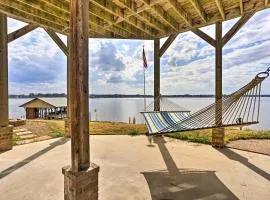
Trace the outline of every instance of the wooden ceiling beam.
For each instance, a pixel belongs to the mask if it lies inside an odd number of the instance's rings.
[[[100,7],[102,9],[115,16],[116,20],[110,22],[110,24],[106,26],[110,26],[110,28],[113,24],[116,26],[121,23],[116,23],[118,17],[118,19],[123,19],[121,22],[123,22],[124,21],[124,16],[125,14],[124,9],[121,8],[116,5],[111,1],[99,0],[94,0],[90,2],[95,5]],[[144,34],[141,35],[146,35],[148,39],[152,37],[156,34],[152,32],[154,31],[144,29],[144,23],[141,22],[136,19],[132,18],[134,19],[125,19],[125,21],[126,23],[130,25],[131,26],[126,26],[131,28],[130,33],[139,32],[135,30],[133,29],[135,28],[144,33]],[[133,28],[130,27],[132,26]],[[91,7],[90,8],[91,10]]]
[[[1,0],[0,3],[2,5],[8,7],[12,9],[15,9],[26,14],[30,16],[33,16],[41,18],[41,19],[49,21],[49,22],[63,26],[68,26],[68,22],[67,21],[63,21],[60,17],[57,17],[48,12],[47,13],[41,12],[37,9],[35,9],[30,5],[23,3],[22,3],[18,0],[11,0],[13,1],[7,0]]]
[[[211,0],[212,4],[218,2],[216,6],[211,7],[212,15],[205,16],[207,21],[203,23],[203,8],[203,4],[200,11],[200,0],[189,0],[195,9],[191,9],[195,15],[199,14],[202,19],[200,23],[193,23],[191,28],[177,16],[169,2],[173,3],[174,7],[179,10],[177,4],[178,0],[91,0],[89,8],[91,22],[88,25],[94,29],[89,31],[89,36],[95,37],[104,36],[102,37],[133,38],[152,39],[166,37],[170,35],[183,32],[213,24],[220,21],[232,19],[246,14],[250,12],[255,12],[270,7],[269,0],[261,0],[257,2],[256,0],[248,1],[238,0],[229,8],[226,7],[226,17],[222,4],[229,0]],[[40,27],[45,28],[49,28],[56,32],[64,34],[68,34],[69,26],[69,6],[70,0],[40,0],[36,1],[32,0],[0,0],[0,11],[10,17],[27,23],[36,24]],[[124,3],[127,7],[119,5],[117,1]],[[129,4],[129,2],[136,2],[136,7]]]
[[[156,28],[156,26],[151,23],[152,22],[145,19],[145,18],[140,15],[137,9],[135,2],[130,0],[117,0],[116,2],[120,5],[124,7],[127,11],[125,13],[123,18],[119,18],[115,23],[115,24],[125,21],[135,22],[140,24],[140,28],[145,29],[143,30],[148,31],[148,33],[155,37],[158,33],[159,30],[160,32],[160,29]],[[164,32],[164,28],[162,31]]]
[[[191,3],[198,13],[202,19],[205,24],[207,22],[207,18],[205,13],[198,0],[190,0]]]
[[[32,16],[26,13],[16,9],[1,4],[1,1],[0,4],[0,12],[1,12],[14,19],[22,21],[26,23],[39,24],[40,27],[45,27],[50,28],[59,33],[66,34],[66,32],[62,30],[66,29],[65,28],[65,26],[56,24],[47,20],[34,16]]]
[[[220,14],[223,20],[225,19],[225,14],[222,2],[222,0],[215,0]]]
[[[239,0],[240,8],[240,12],[242,16],[244,12],[243,0]]]
[[[9,43],[19,38],[32,31],[36,29],[37,27],[38,29],[38,25],[30,24],[28,25],[27,25],[13,32],[8,34],[8,43]]]
[[[179,26],[180,27],[178,23],[169,15],[168,14],[168,13],[163,10],[163,8],[159,5],[153,5],[153,6],[151,5],[149,0],[139,0],[142,2],[148,7],[148,9],[152,11],[158,16],[167,24],[176,32],[180,31],[179,30]]]
[[[20,9],[21,10],[28,6],[32,6],[36,12],[32,14],[38,17],[45,18],[51,17],[53,20],[51,21],[61,21],[66,23],[65,25],[68,29],[69,25],[69,2],[65,3],[67,4],[62,4],[61,8],[55,8],[50,4],[46,4],[41,7],[37,7],[35,3],[31,2],[30,1],[30,5],[23,5],[23,7],[20,3],[16,3],[21,6]],[[93,15],[94,11],[93,13],[89,13],[89,17],[90,19],[89,23],[95,24],[99,26],[99,31],[101,31],[100,28],[109,31],[114,32],[111,34],[119,36],[123,34],[123,36],[131,35],[135,35],[134,34],[135,31],[131,30],[127,31],[120,30],[116,27],[112,27],[110,30],[106,29],[105,24],[109,20],[109,16],[105,14],[101,16],[96,17]],[[21,2],[25,2],[25,0],[13,0],[13,4],[19,1]],[[52,0],[50,0],[50,3],[54,3],[56,5],[58,1]],[[98,13],[103,14],[102,12],[96,12]],[[111,20],[113,20],[113,17],[111,17]],[[38,11],[40,12],[38,14],[37,10]],[[11,3],[11,1],[8,2]],[[106,22],[104,21],[107,20]]]
[[[167,0],[167,3],[168,1],[174,11],[180,16],[189,27],[192,27],[193,23],[192,24],[192,20],[189,16],[189,14],[185,11],[177,0]]]
[[[167,32],[165,31],[166,27],[156,19],[146,12],[145,11],[149,8],[145,5],[144,5],[138,8],[134,9],[129,2],[132,0],[125,1],[127,0],[115,0],[123,6],[129,10],[126,13],[125,11],[124,17],[120,18],[117,19],[115,23],[117,23],[116,24],[128,19],[131,17],[136,17],[138,18],[149,26],[162,33],[163,33]],[[152,5],[159,3],[159,0],[157,2],[157,0],[153,2],[152,2],[151,6]]]

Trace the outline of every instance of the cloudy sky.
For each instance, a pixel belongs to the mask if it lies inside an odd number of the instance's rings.
[[[143,86],[142,47],[144,44],[149,67],[146,74],[147,93],[153,94],[153,41],[127,40],[105,40],[89,39],[89,45],[90,93],[101,94],[105,93],[112,94],[116,93],[129,94],[143,94]],[[36,29],[36,30],[9,44],[9,94],[48,93],[56,92],[60,93],[66,93],[66,57],[42,29]],[[214,69],[215,63],[214,48],[209,45],[191,32],[187,32],[179,35],[161,59],[161,94],[214,94]],[[223,93],[228,93],[233,92],[252,79],[258,72],[263,71],[270,65],[270,9],[255,14],[251,19],[233,38],[225,47],[223,51]],[[24,26],[24,23],[9,18],[8,23],[8,27],[9,33]],[[237,19],[223,23],[223,33],[227,32]],[[270,94],[270,79],[264,82],[263,87],[263,94]],[[211,26],[200,29],[214,37],[214,26]],[[66,42],[66,36],[60,36],[63,41]],[[162,43],[166,40],[162,39]]]

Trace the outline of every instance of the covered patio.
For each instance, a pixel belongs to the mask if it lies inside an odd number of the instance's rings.
[[[108,38],[154,40],[154,85],[155,111],[160,110],[160,60],[162,56],[177,36],[181,32],[191,31],[214,47],[216,54],[215,83],[216,119],[222,114],[222,105],[220,100],[222,96],[222,48],[257,11],[270,7],[269,0],[200,0],[119,0],[42,0],[38,1],[22,0],[0,0],[0,7],[0,115],[0,151],[12,149],[12,127],[8,126],[8,44],[38,27],[42,27],[61,49],[68,59],[67,68],[67,74],[68,118],[67,123],[69,127],[71,139],[71,165],[63,168],[63,172],[65,179],[64,188],[65,199],[98,199],[98,178],[99,166],[91,162],[89,140],[89,116],[88,54],[89,47],[91,52],[91,45],[88,46],[88,38]],[[7,29],[7,17],[12,17],[30,24],[18,30],[8,34]],[[215,128],[213,132],[213,147],[224,147],[224,128]],[[222,31],[222,22],[236,17],[240,17],[239,21],[223,36]],[[197,28],[216,24],[216,36],[214,39]],[[67,45],[60,39],[56,33],[67,35]],[[169,37],[161,47],[160,38]],[[39,168],[39,174],[45,177],[48,174]],[[222,126],[219,119],[215,121],[217,127]],[[113,194],[117,194],[118,190],[113,190]],[[2,155],[10,155],[11,151]],[[121,161],[128,162],[128,158]],[[250,177],[246,175],[242,180]],[[150,179],[153,174],[149,173]],[[111,171],[111,175],[116,175]]]
[[[153,200],[168,199],[172,200],[211,199],[256,199],[265,200],[269,199],[270,175],[270,156],[223,148],[225,149],[217,150],[208,145],[200,145],[161,137],[155,140],[154,145],[149,147],[146,137],[142,136],[133,137],[129,136],[91,136],[91,159],[100,164],[99,187],[99,200],[118,200],[122,199],[129,200]],[[70,158],[70,141],[64,138],[14,147],[12,151],[5,152],[0,155],[0,186],[1,198],[12,200],[24,199],[31,200],[56,200],[63,199],[64,184],[60,169]]]

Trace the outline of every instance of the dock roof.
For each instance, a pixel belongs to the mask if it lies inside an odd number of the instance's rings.
[[[19,106],[19,107],[30,108],[52,108],[63,107],[67,107],[67,99],[65,98],[35,98],[31,100]]]

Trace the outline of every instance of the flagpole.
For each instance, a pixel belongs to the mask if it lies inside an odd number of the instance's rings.
[[[144,73],[144,111],[146,111],[146,97],[145,94],[146,96],[145,91],[145,67],[143,67]]]

